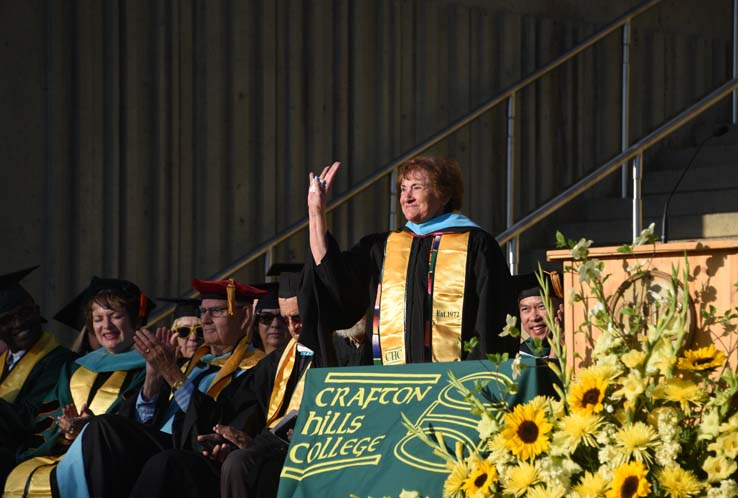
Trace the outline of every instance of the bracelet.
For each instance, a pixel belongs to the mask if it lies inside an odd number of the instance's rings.
[[[176,381],[171,385],[171,390],[173,393],[175,392],[183,386],[185,382],[185,379],[181,379]]]

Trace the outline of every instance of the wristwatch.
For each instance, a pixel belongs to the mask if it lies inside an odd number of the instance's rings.
[[[174,393],[184,385],[186,379],[182,379],[175,381],[171,386],[171,391]]]

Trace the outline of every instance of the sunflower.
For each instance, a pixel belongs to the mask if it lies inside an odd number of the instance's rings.
[[[697,477],[691,472],[683,469],[677,465],[662,468],[657,475],[657,479],[669,498],[689,498],[700,493],[702,490],[703,486]]]
[[[725,353],[721,351],[716,351],[715,346],[711,344],[710,346],[693,350],[686,350],[683,357],[678,359],[678,368],[691,371],[701,371],[710,369],[721,366],[725,363],[726,359]]]
[[[444,483],[443,488],[443,498],[462,498],[462,490],[466,480],[469,476],[469,468],[465,461],[457,461],[451,467],[451,471]]]
[[[564,454],[572,454],[580,444],[590,447],[594,447],[597,445],[595,437],[602,424],[602,418],[592,413],[580,412],[573,412],[560,420],[559,425],[559,430],[553,434],[553,444]]]
[[[552,430],[552,424],[546,420],[545,413],[542,408],[536,409],[530,404],[516,406],[512,413],[507,413],[504,418],[505,427],[501,434],[504,438],[505,445],[515,456],[524,460],[531,460],[537,455],[547,450],[549,446],[549,440],[547,434]]]
[[[701,405],[708,395],[702,387],[688,380],[674,377],[669,379],[658,385],[653,389],[653,397],[657,399],[662,399],[680,404],[681,408],[684,412],[689,412],[689,404]]]
[[[598,413],[604,408],[602,403],[605,397],[605,392],[608,386],[608,379],[603,372],[593,369],[584,369],[580,373],[570,388],[567,400],[573,412],[590,413]]]
[[[517,497],[524,495],[531,486],[539,481],[540,477],[538,471],[534,465],[526,462],[520,462],[518,465],[507,468],[504,483],[504,492],[508,495],[513,495]]]
[[[607,483],[606,479],[596,472],[595,473],[585,472],[580,481],[572,490],[577,493],[580,498],[600,498],[604,496],[607,487]]]
[[[486,459],[476,458],[471,457],[470,462],[469,476],[464,482],[462,488],[467,498],[487,498],[492,496],[491,486],[497,481],[497,471],[494,465]]]
[[[639,462],[652,463],[652,457],[649,452],[658,442],[658,435],[652,427],[642,422],[637,422],[633,424],[625,426],[615,434],[616,447],[620,457],[619,462],[622,463],[629,461],[632,457]]]
[[[646,478],[647,470],[643,464],[637,461],[618,466],[613,472],[613,478],[610,489],[607,493],[607,498],[629,498],[644,497],[648,495],[650,491],[650,485]]]

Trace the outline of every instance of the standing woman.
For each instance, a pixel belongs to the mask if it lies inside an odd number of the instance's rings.
[[[310,330],[333,330],[349,328],[367,314],[366,340],[372,346],[367,349],[363,363],[395,364],[480,358],[489,353],[516,353],[518,344],[509,337],[499,337],[508,313],[513,314],[515,309],[510,274],[499,246],[492,236],[467,217],[457,212],[462,207],[463,181],[460,167],[456,161],[438,157],[416,157],[399,166],[397,178],[401,209],[408,223],[397,231],[368,235],[347,251],[342,252],[326,226],[326,198],[339,167],[337,162],[325,168],[318,177],[311,173],[308,201],[310,249],[301,303],[310,301],[319,311],[319,327]],[[300,341],[318,352],[321,358],[334,354],[326,333],[309,333],[305,330]],[[476,339],[476,345],[468,355],[463,349],[463,341]]]
[[[35,421],[35,433],[18,448],[17,455],[18,464],[7,478],[4,497],[51,496],[55,485],[52,471],[71,443],[94,415],[117,412],[129,394],[137,392],[144,381],[146,360],[132,347],[135,330],[143,324],[154,305],[144,296],[136,285],[124,280],[93,278],[79,300],[84,307],[87,327],[93,330],[101,348],[79,358],[62,370],[58,383],[47,396]]]

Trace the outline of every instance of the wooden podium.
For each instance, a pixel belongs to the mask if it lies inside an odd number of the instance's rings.
[[[705,326],[701,310],[714,306],[719,315],[738,306],[738,291],[735,285],[738,281],[738,240],[704,240],[700,241],[678,242],[635,247],[632,254],[621,254],[616,251],[617,247],[590,248],[590,258],[596,258],[604,262],[603,275],[612,275],[605,283],[605,295],[610,296],[616,293],[627,277],[625,268],[644,260],[650,260],[649,269],[653,275],[671,275],[673,265],[683,272],[685,261],[688,261],[690,271],[689,292],[692,303],[692,335],[689,349],[715,344],[716,348],[729,354],[730,365],[735,370],[738,366],[738,331],[735,326],[726,328],[719,324]],[[564,273],[565,336],[568,364],[576,370],[591,361],[592,345],[582,334],[574,334],[584,320],[585,304],[572,302],[569,289],[580,290],[577,273]],[[547,251],[547,259],[552,262],[562,262],[564,266],[571,265],[573,261],[568,250]],[[575,351],[582,357],[574,361]],[[584,285],[586,300],[588,287]]]

